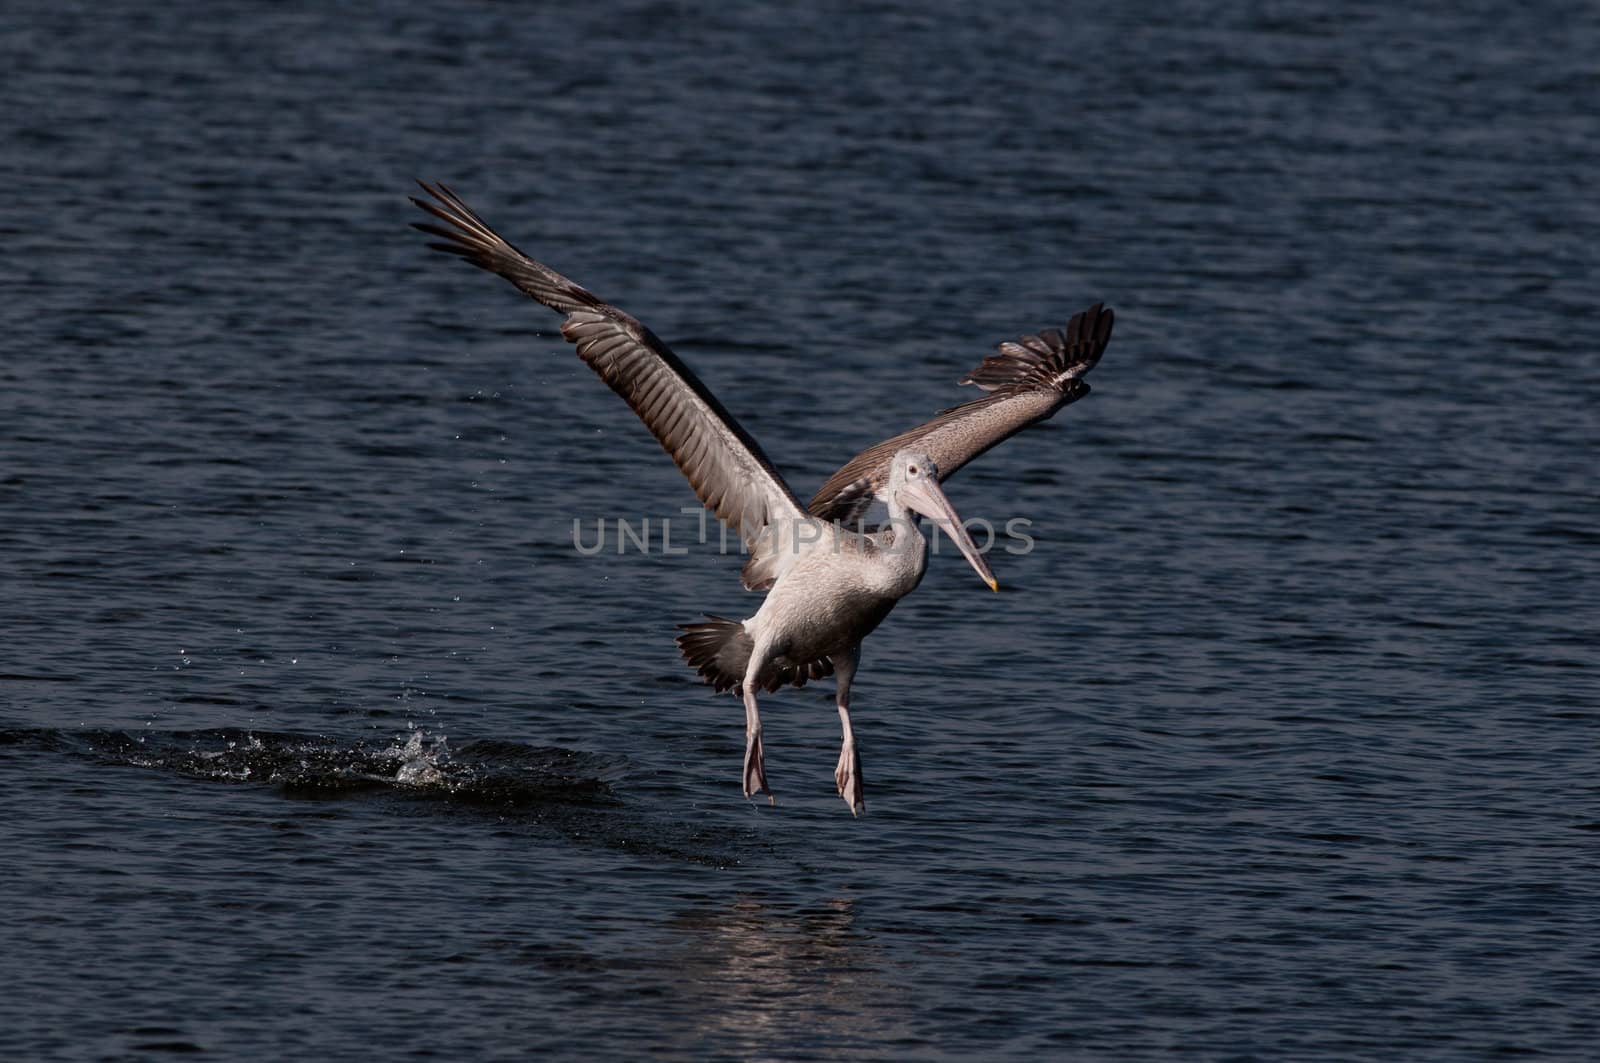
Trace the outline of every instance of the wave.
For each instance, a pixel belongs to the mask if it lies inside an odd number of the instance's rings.
[[[432,805],[438,812],[492,817],[497,826],[526,826],[551,830],[573,843],[722,867],[742,863],[751,855],[752,833],[741,825],[706,823],[702,809],[690,818],[684,791],[654,774],[642,784],[652,795],[643,802],[625,799],[612,784],[639,774],[625,757],[491,739],[470,740],[454,746],[446,737],[415,729],[396,737],[365,740],[322,735],[233,728],[181,731],[97,729],[0,729],[0,745],[85,758],[112,766],[137,768],[213,783],[269,788],[298,799],[375,799],[379,804]]]
[[[453,749],[445,736],[414,730],[394,740],[370,741],[249,729],[221,728],[192,731],[57,730],[37,729],[0,731],[0,745],[21,745],[76,754],[115,764],[157,770],[209,781],[266,785],[305,795],[373,792],[428,796],[512,808],[551,803],[600,804],[617,801],[607,780],[621,768],[618,759],[554,747],[539,747],[494,740],[475,740]]]

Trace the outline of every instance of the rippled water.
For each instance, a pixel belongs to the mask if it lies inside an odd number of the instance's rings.
[[[1597,489],[1600,20],[1588,5],[1178,5],[1049,11],[1006,3],[686,8],[670,4],[311,11],[238,4],[185,14],[39,6],[4,36],[5,299],[0,305],[0,542],[6,622],[0,657],[0,888],[5,924],[0,1056],[114,1059],[197,1049],[229,1058],[639,1058],[1379,1058],[1587,1055],[1598,1038]],[[412,177],[445,178],[517,243],[630,310],[675,344],[806,494],[854,450],[967,396],[953,383],[996,342],[1106,300],[1119,324],[1089,398],[968,468],[948,486],[964,515],[1032,520],[1033,552],[995,555],[998,597],[948,552],[868,644],[855,698],[870,814],[857,822],[832,791],[838,737],[830,682],[765,701],[772,808],[741,797],[742,711],[681,666],[671,626],[704,612],[749,615],[734,557],[574,551],[573,519],[677,519],[694,498],[642,428],[559,341],[558,320],[499,282],[423,250],[406,197]]]

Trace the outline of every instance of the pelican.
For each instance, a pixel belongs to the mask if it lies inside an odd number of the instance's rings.
[[[745,708],[744,795],[772,795],[766,776],[758,694],[834,674],[843,738],[835,779],[838,793],[857,816],[865,809],[862,770],[850,718],[850,688],[860,660],[860,644],[925,575],[928,549],[918,516],[942,528],[991,590],[999,586],[940,485],[943,480],[1003,440],[1089,393],[1084,376],[1101,358],[1112,331],[1113,312],[1098,303],[1072,317],[1067,326],[1006,342],[962,380],[989,393],[862,451],[834,473],[804,507],[756,442],[669,347],[634,317],[524,254],[494,231],[446,185],[418,182],[428,199],[410,198],[434,219],[412,225],[439,240],[428,246],[457,256],[510,282],[527,296],[566,316],[560,330],[582,360],[628,403],[685,475],[701,503],[738,532],[749,555],[741,576],[746,589],[769,592],[756,613],[742,622],[707,614],[706,621],[680,625],[679,647],[686,661],[718,692],[733,691]],[[888,521],[869,532],[863,523],[876,501],[887,506]]]

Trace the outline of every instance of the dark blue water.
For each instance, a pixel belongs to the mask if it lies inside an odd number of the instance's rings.
[[[58,3],[12,14],[5,32],[0,283],[0,926],[0,1057],[116,1060],[198,1049],[221,1058],[1394,1058],[1587,1057],[1600,1037],[1600,685],[1597,681],[1600,175],[1600,16],[1586,4],[1024,6],[914,3],[777,8],[654,3],[307,11],[242,4],[140,13]],[[518,244],[633,312],[677,346],[806,494],[853,451],[968,396],[954,382],[997,342],[1106,300],[1119,322],[1091,396],[949,482],[965,516],[1032,520],[1033,552],[990,555],[1005,593],[992,596],[950,552],[868,643],[854,696],[870,811],[857,822],[832,790],[838,735],[830,682],[766,699],[771,808],[740,796],[743,714],[677,660],[672,625],[706,612],[749,615],[735,557],[574,551],[572,520],[681,518],[694,497],[642,428],[555,335],[560,320],[493,279],[423,250],[406,197],[413,177],[445,178]]]

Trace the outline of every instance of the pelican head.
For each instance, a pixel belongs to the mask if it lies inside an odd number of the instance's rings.
[[[897,452],[891,467],[887,494],[891,512],[908,509],[925,516],[942,528],[956,544],[972,566],[992,590],[998,590],[997,581],[964,527],[960,518],[941,488],[936,464],[922,451],[908,449]]]

